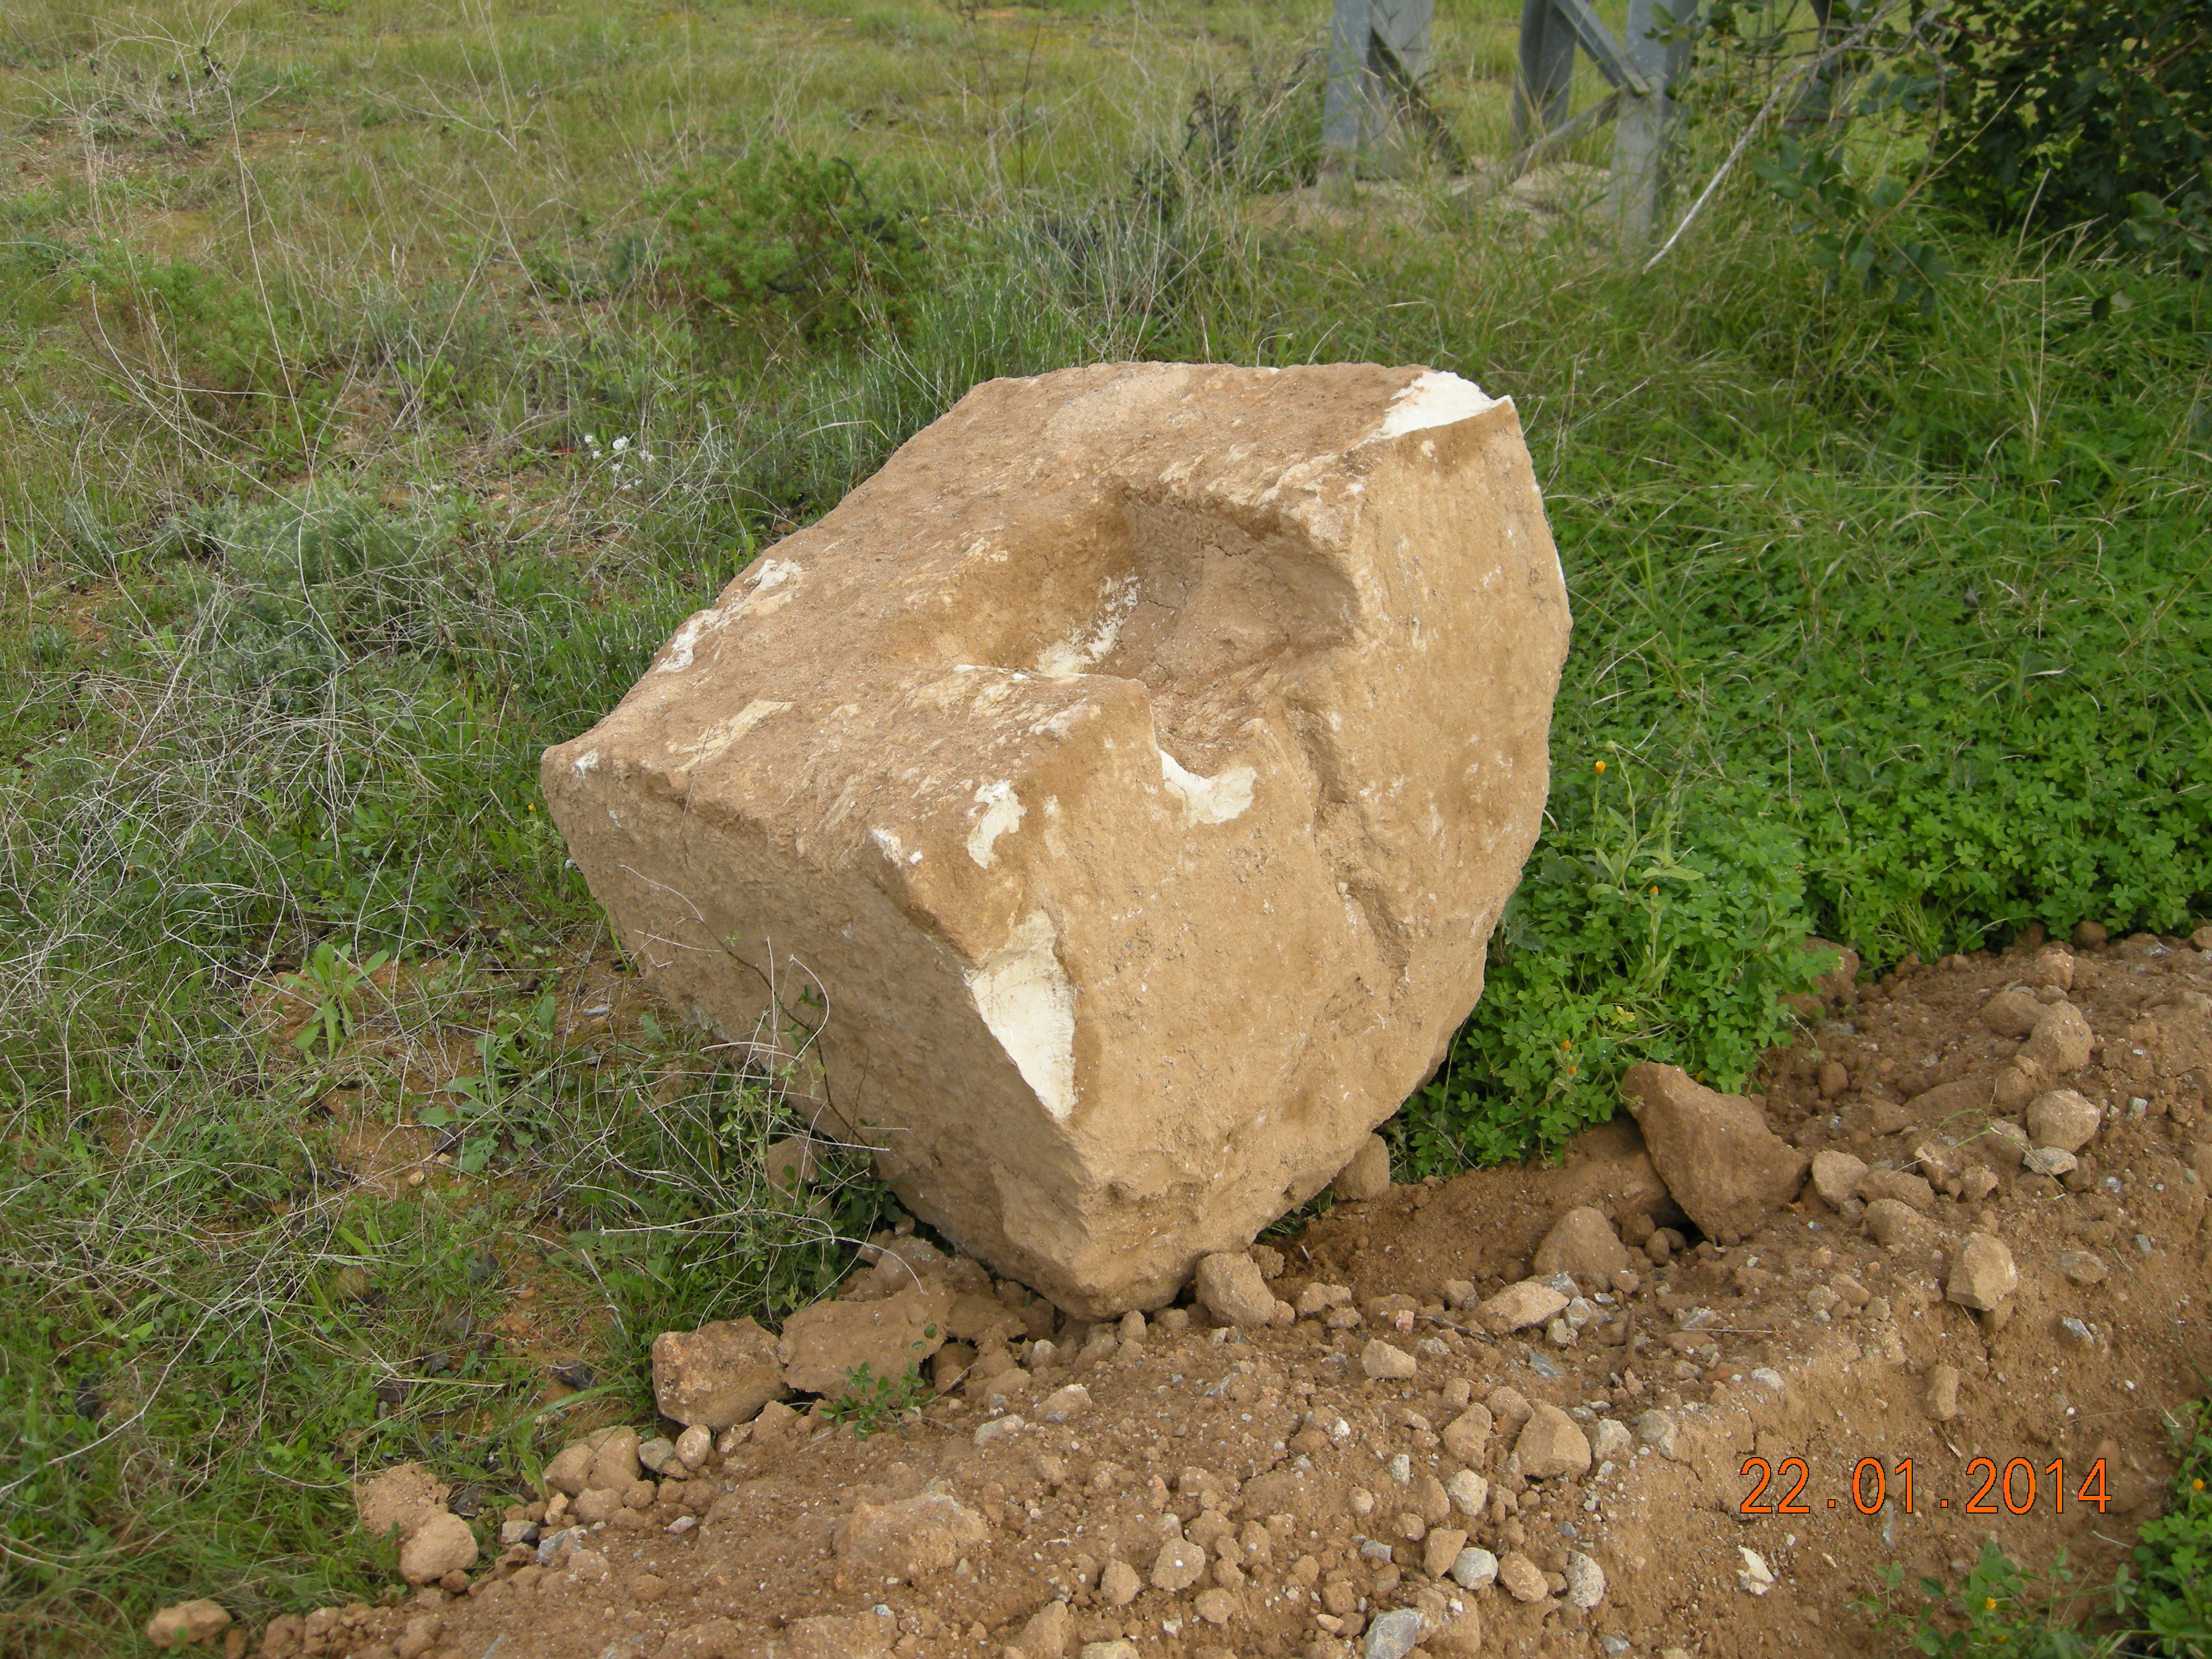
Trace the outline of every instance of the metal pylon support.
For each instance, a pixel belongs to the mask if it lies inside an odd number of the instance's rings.
[[[1326,161],[1340,172],[1359,158],[1396,149],[1401,131],[1410,127],[1449,164],[1457,161],[1457,150],[1448,127],[1421,92],[1421,80],[1428,64],[1434,0],[1334,0],[1322,137]]]
[[[1679,0],[1671,10],[1659,0],[1630,0],[1626,44],[1615,40],[1587,0],[1523,0],[1518,75],[1511,112],[1516,173],[1607,118],[1617,119],[1611,206],[1627,239],[1646,236],[1656,220],[1664,180],[1664,161],[1671,106],[1668,88],[1688,67],[1690,24],[1698,15],[1699,0]],[[1576,47],[1580,46],[1611,88],[1607,98],[1577,117],[1565,116]]]

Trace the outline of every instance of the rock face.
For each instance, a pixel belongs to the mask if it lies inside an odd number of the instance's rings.
[[[837,1300],[816,1303],[792,1315],[786,1322],[777,1349],[786,1381],[795,1389],[830,1396],[842,1395],[854,1372],[865,1364],[872,1382],[903,1378],[908,1367],[922,1364],[945,1343],[951,1294],[943,1285],[924,1280],[890,1297],[868,1301]]]
[[[1810,1159],[1769,1130],[1759,1109],[1745,1097],[1719,1094],[1696,1083],[1679,1067],[1641,1062],[1630,1067],[1621,1079],[1622,1097],[1643,1131],[1653,1163],[1678,1204],[1708,1237],[1749,1236],[1769,1212],[1792,1200],[1804,1181]]]
[[[1976,1311],[1990,1311],[1998,1308],[2019,1286],[2019,1275],[2009,1249],[2001,1241],[1985,1233],[1971,1233],[1962,1243],[1954,1258],[1946,1290],[1948,1300]]]
[[[1195,1288],[1198,1298],[1218,1317],[1241,1328],[1268,1325],[1273,1316],[1276,1299],[1266,1284],[1259,1267],[1248,1253],[1218,1253],[1202,1258],[1197,1267]]]
[[[776,1340],[749,1319],[711,1322],[693,1332],[665,1332],[655,1338],[650,1352],[656,1404],[663,1415],[686,1425],[720,1431],[751,1419],[769,1401],[783,1397],[787,1392],[776,1357]]]
[[[867,1145],[908,1207],[975,1254],[1086,1318],[1165,1303],[1206,1253],[1243,1249],[1261,1226],[1327,1185],[1432,1067],[1481,989],[1486,940],[1536,834],[1548,782],[1547,729],[1569,626],[1565,590],[1514,409],[1449,374],[1364,365],[1262,370],[1135,363],[981,385],[816,525],[782,541],[681,629],[614,713],[544,757],[542,781],[574,860],[659,990],[729,1040],[788,1059],[794,1099]]]
[[[1592,1206],[1583,1206],[1569,1209],[1549,1231],[1535,1251],[1531,1265],[1539,1279],[1565,1272],[1582,1280],[1607,1285],[1613,1273],[1630,1268],[1630,1256],[1604,1212]]]

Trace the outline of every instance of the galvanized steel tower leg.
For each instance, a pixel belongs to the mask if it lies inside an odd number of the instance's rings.
[[[1637,241],[1648,236],[1656,222],[1665,181],[1665,155],[1671,106],[1668,88],[1686,70],[1690,47],[1686,27],[1668,30],[1682,38],[1663,40],[1652,38],[1655,31],[1667,27],[1654,0],[1630,0],[1624,53],[1649,84],[1649,90],[1624,95],[1618,119],[1613,162],[1613,204],[1625,241]],[[1694,9],[1686,3],[1676,9],[1694,18]]]
[[[1551,0],[1524,0],[1519,40],[1519,66],[1511,108],[1511,136],[1516,150],[1559,127],[1565,118],[1572,73],[1576,36],[1572,27]]]
[[[1419,106],[1418,84],[1427,66],[1434,0],[1335,0],[1331,23],[1328,76],[1325,87],[1322,137],[1325,166],[1341,172],[1357,156],[1375,153],[1394,144],[1393,118],[1399,104],[1409,99]]]

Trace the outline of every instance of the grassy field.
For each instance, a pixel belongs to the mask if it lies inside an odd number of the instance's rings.
[[[380,1594],[386,1576],[348,1531],[347,1475],[404,1454],[495,1492],[532,1463],[544,1417],[642,1397],[642,1341],[667,1321],[789,1308],[832,1278],[889,1200],[854,1169],[811,1211],[765,1188],[757,1153],[778,1125],[773,1087],[702,1066],[687,1037],[608,991],[613,951],[535,799],[535,755],[611,705],[675,623],[775,538],[817,514],[977,380],[1110,356],[1425,362],[1518,401],[1577,607],[1548,830],[1451,1070],[1398,1121],[1415,1168],[1539,1151],[1608,1111],[1620,1066],[1650,1055],[1733,1083],[1774,1036],[1814,932],[1887,960],[1998,941],[2032,921],[2180,930],[2212,912],[2212,319],[2203,287],[2096,253],[1929,222],[1959,269],[1930,313],[1826,289],[1778,205],[1733,187],[1656,273],[1639,278],[1559,177],[1538,212],[1418,177],[1352,204],[1315,195],[1319,10],[1064,3],[1036,8],[258,3],[106,10],[0,0],[0,1652],[118,1652],[161,1601],[203,1593],[260,1613]],[[1501,149],[1515,16],[1506,0],[1446,0],[1432,87],[1470,155]],[[449,1160],[418,1188],[386,1174],[435,1151]],[[1689,133],[1693,167],[1727,140],[1719,119]]]

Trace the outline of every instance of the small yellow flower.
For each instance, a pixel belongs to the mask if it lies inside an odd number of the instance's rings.
[[[1997,1601],[1994,1597],[1985,1598],[1984,1611],[1994,1611],[1997,1606]]]
[[[1595,764],[1595,769],[1597,774],[1601,775],[1607,770],[1606,763],[1602,760],[1598,760]]]
[[[2205,1482],[2201,1477],[2192,1480],[2192,1490],[2196,1492],[2203,1492],[2205,1487]]]

